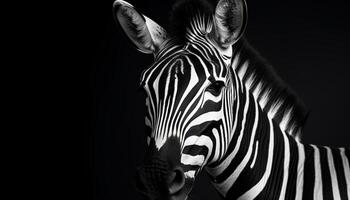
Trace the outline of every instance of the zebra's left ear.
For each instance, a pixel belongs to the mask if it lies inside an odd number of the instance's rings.
[[[147,54],[156,54],[160,48],[161,44],[163,43],[167,36],[167,35],[164,29],[156,23],[147,17],[138,12],[131,4],[122,0],[116,0],[113,5],[113,12],[115,20],[120,24],[125,33],[135,46],[140,51]]]
[[[214,19],[214,26],[211,34],[213,38],[216,42],[221,48],[227,48],[232,45],[240,39],[244,33],[247,25],[248,16],[247,5],[245,0],[220,0],[217,5],[215,10]]]

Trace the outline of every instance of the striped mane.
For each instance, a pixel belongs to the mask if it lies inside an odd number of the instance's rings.
[[[308,112],[301,100],[284,82],[276,73],[273,68],[256,50],[251,47],[244,37],[239,42],[234,45],[234,52],[239,54],[240,59],[237,64],[238,68],[236,71],[240,76],[241,80],[245,83],[248,89],[252,92],[264,111],[280,125],[281,129],[294,137],[300,140],[300,135],[307,118]],[[186,43],[188,35],[200,31],[204,32],[211,29],[213,24],[212,18],[215,8],[216,2],[209,2],[202,0],[185,0],[177,2],[173,7],[168,29],[172,38],[181,43]],[[195,22],[197,30],[193,29]],[[248,64],[243,63],[249,60]]]
[[[308,111],[300,98],[295,93],[277,74],[269,63],[249,44],[245,38],[236,44],[234,48],[240,49],[235,51],[239,56],[240,59],[236,66],[238,66],[236,70],[241,79],[257,100],[264,111],[279,124],[282,130],[299,139],[300,139],[302,129],[307,119]]]

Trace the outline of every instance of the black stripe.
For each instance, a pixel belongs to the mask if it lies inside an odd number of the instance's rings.
[[[298,152],[298,147],[296,142],[294,139],[287,135],[288,136],[288,140],[290,147],[290,160],[289,175],[287,184],[287,188],[285,198],[286,200],[291,199],[289,200],[295,199],[296,192],[296,188],[298,172],[298,161],[299,157]]]
[[[347,199],[347,190],[345,177],[344,168],[342,161],[341,155],[339,149],[332,149],[332,153],[334,162],[334,165],[338,181],[339,190],[341,199]]]
[[[183,170],[185,171],[183,172],[191,171],[195,171],[199,169],[199,166],[197,165],[181,165]]]
[[[319,149],[320,155],[320,160],[321,170],[322,180],[323,194],[323,198],[329,200],[327,199],[331,200],[333,199],[333,195],[331,178],[329,168],[329,166],[327,152],[326,148],[318,146],[317,148]]]
[[[310,145],[306,145],[304,146],[305,154],[304,175],[303,197],[302,199],[309,200],[309,199],[313,199],[313,194],[314,188],[315,182],[314,184],[315,178],[314,159],[314,150]]]
[[[184,149],[182,153],[185,154],[191,155],[193,156],[200,155],[204,155],[206,157],[208,153],[208,148],[205,146],[200,146],[193,144],[195,145],[191,145],[184,147]]]

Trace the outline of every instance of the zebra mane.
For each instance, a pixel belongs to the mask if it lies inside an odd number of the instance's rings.
[[[214,2],[210,2],[203,0],[180,0],[175,3],[172,8],[171,15],[170,13],[169,27],[167,27],[170,36],[180,42],[186,42],[188,34],[199,31],[204,33],[212,28],[212,16],[214,12],[215,7]],[[193,29],[196,28],[196,30]]]
[[[251,91],[263,110],[269,114],[267,115],[275,120],[279,125],[281,129],[294,137],[298,140],[300,139],[302,129],[307,119],[308,111],[300,98],[295,93],[276,73],[273,68],[248,42],[244,37],[242,40],[236,44],[234,48],[241,49],[235,52],[235,54],[239,54],[239,63],[236,64],[237,68],[236,71],[249,90]]]

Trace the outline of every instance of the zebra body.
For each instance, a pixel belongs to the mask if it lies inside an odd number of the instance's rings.
[[[181,37],[174,37],[175,31],[169,35],[158,25],[147,17],[140,14],[129,4],[123,1],[115,1],[115,16],[129,38],[141,52],[153,53],[156,61],[142,73],[140,86],[145,90],[147,111],[145,122],[148,128],[147,139],[150,149],[147,155],[149,159],[140,169],[140,190],[150,199],[186,199],[192,187],[196,176],[204,167],[210,176],[214,186],[224,199],[350,199],[350,185],[349,148],[334,148],[303,144],[300,140],[301,129],[305,119],[301,113],[303,109],[285,87],[278,88],[277,84],[270,83],[266,77],[262,78],[259,67],[261,63],[256,60],[255,53],[241,37],[246,25],[246,5],[244,1],[222,0],[216,6],[214,17],[210,14],[201,11],[207,9],[206,5],[192,6],[193,0],[178,6],[176,10],[188,9],[184,18],[189,19]],[[228,22],[234,24],[226,28]],[[236,18],[225,19],[232,16]]]

